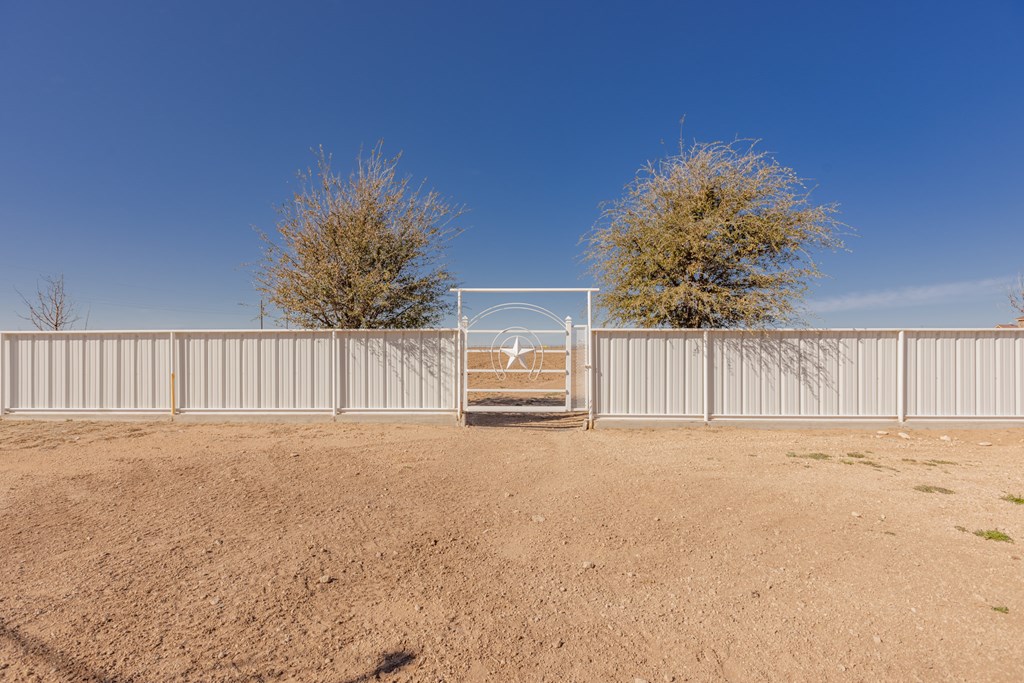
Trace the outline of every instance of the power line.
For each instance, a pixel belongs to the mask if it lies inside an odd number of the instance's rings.
[[[140,304],[124,303],[98,299],[82,299],[83,303],[122,308],[128,308],[144,310],[152,310],[191,313],[200,313],[220,315],[238,315],[237,311],[219,310],[199,309]]]

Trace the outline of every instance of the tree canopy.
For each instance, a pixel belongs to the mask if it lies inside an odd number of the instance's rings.
[[[367,155],[359,154],[355,170],[345,179],[332,172],[330,156],[319,148],[316,169],[299,174],[301,186],[290,203],[280,207],[276,236],[260,233],[264,244],[263,257],[256,274],[256,285],[287,323],[308,328],[414,328],[435,325],[450,308],[449,291],[456,281],[444,261],[446,244],[460,231],[453,225],[463,212],[436,193],[397,175],[399,156],[384,157],[380,143]]]
[[[811,280],[822,276],[811,254],[816,249],[841,249],[844,225],[837,220],[837,204],[813,205],[807,189],[794,170],[783,166],[749,140],[730,143],[698,143],[641,168],[618,200],[604,204],[601,218],[584,240],[585,256],[603,291],[599,301],[613,321],[647,327],[705,328],[760,327],[796,321],[800,318],[799,304]]]

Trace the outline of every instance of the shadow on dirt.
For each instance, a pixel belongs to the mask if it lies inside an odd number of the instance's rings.
[[[375,679],[384,674],[391,673],[404,667],[411,663],[416,658],[413,653],[405,651],[388,652],[382,656],[380,661],[373,670],[361,676],[345,681],[345,683],[361,683]]]
[[[465,418],[467,426],[476,427],[495,427],[557,430],[570,429],[585,429],[587,413],[556,413],[552,414],[540,413],[466,413]]]
[[[54,649],[40,639],[27,635],[7,626],[4,622],[0,619],[0,638],[8,641],[29,656],[44,663],[51,668],[58,674],[61,680],[70,680],[94,683],[118,683],[122,680],[112,675],[91,668],[79,661],[61,652]],[[0,678],[4,674],[0,670]]]

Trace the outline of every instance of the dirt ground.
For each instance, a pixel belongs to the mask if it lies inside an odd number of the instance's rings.
[[[471,392],[469,398],[469,405],[516,405],[555,406],[564,405],[566,381],[565,372],[567,360],[564,347],[543,347],[523,357],[525,368],[514,362],[510,372],[505,372],[508,359],[496,350],[475,346],[467,356],[470,372],[467,387]],[[495,389],[494,392],[476,392],[483,389]],[[512,393],[504,393],[503,389],[518,390]],[[532,393],[517,393],[528,388]],[[552,390],[544,393],[544,389]]]
[[[909,431],[909,438],[867,430],[782,431],[729,428],[637,431],[435,427],[406,425],[0,422],[0,679],[7,681],[650,681],[1024,681],[1024,507],[1002,497],[1024,494],[1024,431]],[[975,532],[1003,531],[1017,543],[975,536]]]

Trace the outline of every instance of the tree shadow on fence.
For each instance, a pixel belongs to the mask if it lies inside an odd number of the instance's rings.
[[[839,377],[858,368],[860,361],[855,352],[850,352],[851,342],[855,350],[857,341],[865,336],[856,332],[804,331],[727,331],[711,343],[721,346],[715,350],[716,364],[726,362],[722,372],[729,376],[748,368],[756,368],[758,382],[764,387],[774,391],[779,389],[778,382],[793,382],[815,402],[819,404],[827,393],[839,399]]]
[[[364,331],[347,331],[338,335],[340,347],[336,372],[341,386],[341,407],[373,408],[386,407],[378,403],[383,401],[387,408],[454,408],[454,389],[459,379],[456,371],[459,363],[457,348],[457,333],[449,330],[368,330]],[[369,398],[369,388],[372,384],[376,389],[376,399]]]

